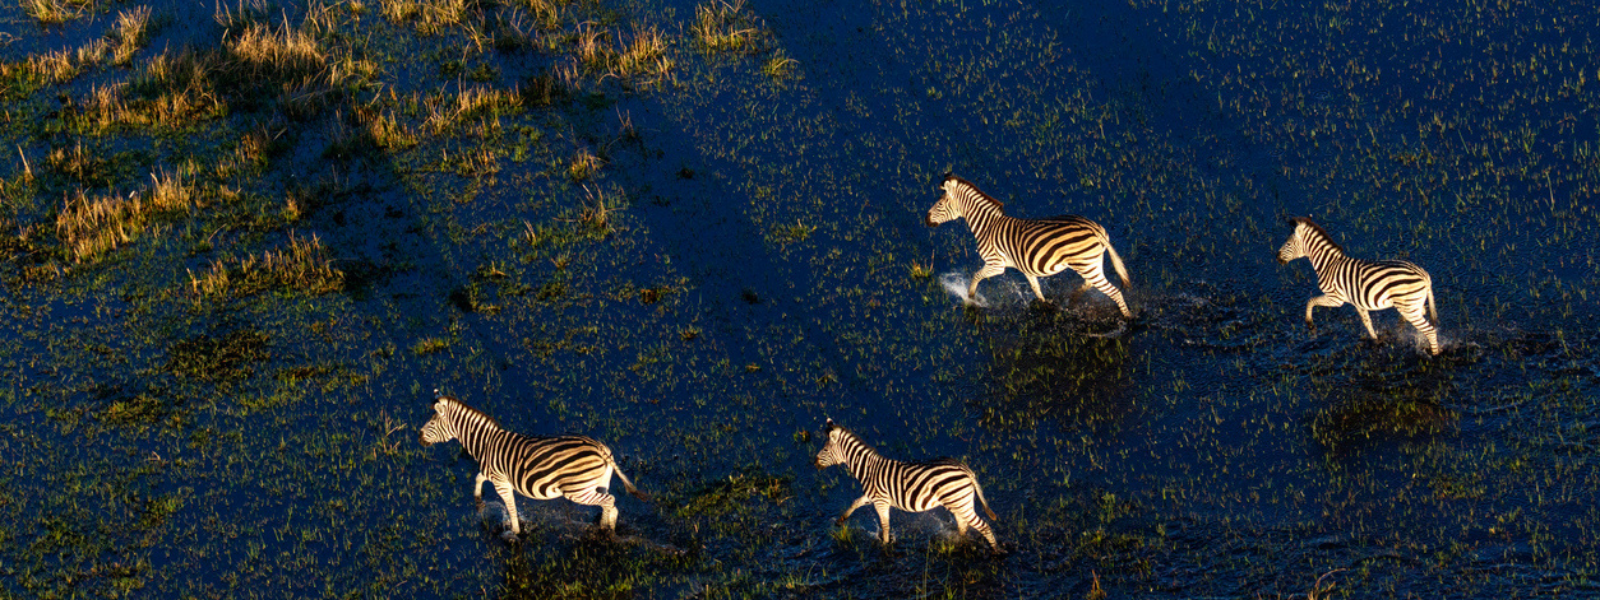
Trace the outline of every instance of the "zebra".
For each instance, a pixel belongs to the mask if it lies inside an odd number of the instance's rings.
[[[827,441],[814,460],[818,470],[841,463],[862,484],[865,493],[851,504],[836,520],[836,525],[843,525],[852,513],[870,502],[876,510],[880,523],[880,542],[890,544],[890,507],[912,512],[924,512],[942,505],[952,513],[959,533],[964,536],[969,527],[976,529],[987,541],[996,553],[1004,554],[989,525],[977,516],[973,502],[975,496],[991,520],[998,520],[987,504],[973,471],[956,459],[944,458],[921,462],[905,462],[884,458],[854,434],[828,419],[826,423]]]
[[[474,498],[482,508],[482,485],[490,481],[509,513],[512,538],[521,534],[514,491],[540,501],[564,496],[577,504],[601,506],[600,527],[608,532],[614,530],[617,517],[614,498],[607,490],[613,473],[621,479],[627,491],[642,500],[649,499],[638,491],[617,465],[610,450],[603,444],[586,436],[526,436],[503,429],[493,418],[451,396],[438,395],[432,406],[434,415],[419,431],[420,442],[425,446],[457,439],[480,466],[474,485]]]
[[[1041,290],[1038,278],[1053,275],[1070,268],[1084,278],[1084,284],[1072,293],[1069,303],[1091,287],[1104,293],[1116,302],[1124,318],[1133,319],[1122,292],[1105,277],[1103,258],[1108,255],[1125,288],[1131,283],[1122,260],[1112,246],[1103,227],[1087,218],[1073,215],[1065,215],[1040,219],[1020,219],[1004,215],[1002,203],[981,191],[968,181],[947,172],[941,184],[942,195],[925,217],[925,224],[931,227],[964,217],[977,241],[978,249],[986,264],[974,274],[968,290],[968,298],[975,298],[979,283],[984,279],[1002,274],[1008,266],[1024,273],[1039,301],[1047,302]]]
[[[1432,355],[1437,355],[1441,352],[1435,325],[1423,316],[1425,308],[1435,323],[1438,319],[1430,275],[1420,267],[1410,262],[1400,260],[1368,261],[1350,258],[1325,230],[1308,218],[1296,217],[1286,220],[1295,227],[1294,232],[1278,252],[1277,260],[1281,265],[1300,258],[1306,258],[1311,262],[1324,295],[1311,298],[1306,305],[1305,318],[1308,327],[1315,331],[1312,315],[1314,307],[1336,307],[1349,303],[1355,308],[1370,337],[1377,339],[1368,311],[1393,308],[1425,337]]]

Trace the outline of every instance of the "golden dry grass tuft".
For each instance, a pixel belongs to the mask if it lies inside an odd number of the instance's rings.
[[[468,24],[469,10],[469,0],[381,0],[381,13],[393,24],[410,24],[418,34],[433,35],[442,33],[449,28],[456,27]],[[474,32],[464,32],[470,35]]]
[[[618,39],[619,51],[616,56],[613,73],[622,79],[635,81],[648,86],[667,80],[676,64],[667,54],[667,42],[665,36],[654,26],[645,27],[635,26],[629,39]]]
[[[707,52],[722,52],[753,53],[761,50],[765,33],[757,18],[745,10],[743,0],[711,0],[696,6],[696,19],[689,27],[694,40]]]
[[[119,12],[115,27],[108,37],[116,43],[112,48],[112,63],[119,66],[130,65],[134,54],[148,43],[148,31],[150,12],[149,6],[141,6],[131,10]]]
[[[591,233],[603,236],[611,231],[613,225],[611,215],[615,211],[620,209],[620,199],[614,197],[614,194],[602,188],[592,187],[584,184],[585,197],[578,216],[578,222],[586,226]]]
[[[56,227],[58,236],[77,262],[92,261],[108,252],[137,239],[148,227],[152,218],[159,213],[190,209],[196,205],[199,195],[195,188],[177,175],[152,173],[152,184],[142,192],[133,192],[126,195],[106,194],[90,197],[80,189],[64,205],[56,220]]]
[[[33,56],[28,59],[28,68],[44,80],[51,83],[61,83],[70,81],[89,68],[99,64],[108,52],[110,45],[102,38],[90,42],[74,51],[65,50]]]
[[[49,25],[60,24],[78,17],[93,6],[93,1],[59,0],[20,0],[19,4],[24,14],[43,25]]]
[[[602,159],[595,155],[587,148],[580,148],[570,161],[567,168],[567,176],[574,182],[581,182],[590,178],[598,172],[604,163]]]
[[[227,113],[227,105],[215,89],[213,73],[217,70],[216,60],[205,56],[188,54],[172,57],[162,54],[150,59],[130,83],[95,86],[78,103],[68,120],[77,128],[97,133],[122,128],[146,128],[159,132],[182,131],[198,123],[220,117]]]
[[[225,260],[216,261],[197,275],[192,269],[188,273],[193,293],[199,298],[214,298],[241,297],[268,291],[282,291],[293,290],[313,294],[321,294],[339,291],[344,288],[344,273],[332,266],[332,260],[328,258],[326,249],[315,234],[307,240],[291,231],[287,248],[266,251],[260,256],[251,255],[235,261]]]
[[[83,185],[98,186],[109,183],[110,161],[85,149],[84,144],[80,141],[70,147],[56,147],[47,154],[44,163],[48,170]]]
[[[233,64],[239,75],[256,80],[266,79],[289,80],[305,79],[322,74],[326,70],[327,60],[314,37],[298,29],[282,26],[275,29],[263,24],[252,24],[226,42],[225,46],[234,60]]]
[[[780,80],[790,77],[793,73],[793,69],[799,63],[795,59],[784,56],[781,50],[766,60],[763,66],[763,73],[769,77]]]
[[[367,124],[367,132],[375,147],[386,150],[395,150],[409,148],[417,145],[418,139],[411,129],[401,122],[391,113],[385,112],[374,115]]]
[[[238,0],[231,6],[222,2],[216,2],[213,16],[215,21],[227,31],[240,31],[253,24],[265,22],[270,19],[271,7],[269,0]]]
[[[493,115],[497,116],[522,105],[522,94],[517,90],[501,90],[485,86],[471,86],[463,89],[449,99],[443,96],[433,96],[425,100],[429,114],[423,126],[433,133],[442,133],[450,130],[466,120],[483,115]]]
[[[46,83],[60,84],[70,81],[89,69],[104,64],[109,56],[111,64],[125,66],[130,62],[133,54],[147,42],[149,7],[141,7],[119,14],[117,23],[105,37],[91,40],[75,50],[63,50],[33,55],[18,63],[8,64],[0,68],[0,79],[11,81],[20,76],[27,75]]]

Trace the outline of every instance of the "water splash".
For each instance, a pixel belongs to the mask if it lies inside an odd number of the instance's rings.
[[[946,291],[960,299],[966,304],[975,305],[982,308],[988,308],[989,304],[979,295],[967,296],[970,284],[970,275],[959,272],[948,272],[940,275],[940,283]]]
[[[960,272],[947,272],[940,275],[939,280],[943,288],[952,295],[962,300],[964,304],[974,305],[981,308],[1025,306],[1034,299],[1032,292],[1025,283],[1011,278],[997,277],[985,280],[982,286],[994,292],[994,300],[986,298],[981,292],[968,297],[968,291],[971,281],[971,274]]]

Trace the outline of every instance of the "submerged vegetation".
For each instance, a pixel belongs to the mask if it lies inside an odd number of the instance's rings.
[[[1600,16],[1580,4],[1217,6],[1207,2],[1131,2],[1049,11],[1021,2],[962,3],[531,0],[232,1],[206,6],[23,0],[0,8],[0,142],[0,563],[0,597],[408,596],[601,597],[1491,597],[1582,594],[1595,588],[1598,470],[1596,240],[1595,41]],[[592,531],[593,509],[562,501],[521,504],[523,543],[502,543],[498,499],[476,508],[460,456],[414,442],[434,389],[451,391],[527,433],[579,433],[605,440],[651,504],[623,497],[617,536]],[[1046,281],[1046,307],[1014,273],[984,282],[985,308],[965,307],[943,285],[978,265],[966,233],[922,226],[939,174],[976,173],[1022,215],[1083,214],[1106,226],[1135,281],[1125,293],[1143,318],[1120,330],[1112,303],[1069,275]],[[859,490],[849,478],[812,469],[826,417],[848,421],[894,456],[956,456],[979,475],[1010,558],[992,559],[941,512],[894,515],[897,544],[878,546],[868,517],[830,525]],[[1310,270],[1272,264],[1283,214],[1312,215],[1340,231],[1352,254],[1396,256],[1428,265],[1438,296],[1444,354],[1430,360],[1394,314],[1374,314],[1381,342],[1367,343],[1348,308],[1319,313],[1318,333],[1300,323]]]

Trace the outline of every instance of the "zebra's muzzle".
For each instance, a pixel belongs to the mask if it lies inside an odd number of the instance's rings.
[[[926,226],[931,227],[936,227],[938,224],[933,221],[929,215],[925,215],[924,221]]]

